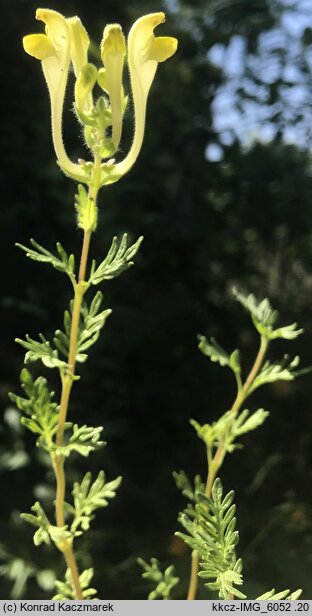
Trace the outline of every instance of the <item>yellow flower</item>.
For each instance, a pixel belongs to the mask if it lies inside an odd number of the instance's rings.
[[[133,25],[129,33],[128,40],[128,59],[135,116],[135,132],[133,142],[130,150],[126,158],[115,166],[115,171],[118,176],[123,175],[130,169],[135,162],[140,151],[142,145],[144,134],[147,99],[157,68],[159,62],[162,62],[174,55],[178,43],[176,38],[170,37],[154,37],[154,28],[165,21],[165,14],[162,12],[145,15],[138,19]]]
[[[74,164],[68,157],[64,147],[62,136],[62,118],[65,93],[71,56],[71,47],[72,41],[71,28],[65,18],[59,13],[55,11],[47,9],[37,9],[36,14],[36,19],[43,21],[46,26],[45,30],[47,34],[34,34],[23,37],[23,45],[26,52],[37,59],[41,60],[44,74],[50,94],[52,131],[53,143],[59,164],[66,174],[80,181],[86,181],[86,177],[84,172],[78,164]],[[75,60],[78,59],[78,55],[74,52]]]
[[[109,24],[104,30],[101,46],[101,55],[104,66],[99,70],[88,62],[89,37],[79,18],[75,17],[68,19],[56,11],[45,9],[38,9],[35,17],[45,23],[45,34],[35,34],[24,37],[23,42],[25,51],[41,61],[51,100],[52,132],[54,146],[59,164],[66,174],[81,182],[90,183],[93,166],[92,162],[76,164],[69,159],[65,150],[62,137],[62,119],[64,100],[70,63],[72,61],[76,78],[75,91],[75,106],[78,119],[84,126],[85,139],[94,156],[106,160],[101,167],[101,185],[115,182],[129,170],[135,162],[141,149],[144,135],[147,98],[159,63],[171,57],[177,49],[177,40],[172,37],[155,37],[153,29],[165,21],[165,14],[161,12],[149,14],[142,17],[133,24],[128,37],[128,60],[135,118],[134,138],[129,152],[122,162],[117,163],[111,157],[118,148],[121,139],[123,114],[127,100],[124,96],[122,80],[126,49],[125,39],[120,24]],[[100,97],[94,105],[92,93],[96,80],[109,96],[109,101],[104,97]],[[112,125],[111,137],[106,131]]]
[[[124,98],[122,82],[122,76],[123,72],[124,60],[126,53],[126,47],[125,38],[120,24],[110,24],[105,27],[101,44],[101,56],[105,68],[99,70],[99,82],[109,95],[112,115],[112,141],[116,150],[117,150],[120,142],[122,127],[123,106]]]

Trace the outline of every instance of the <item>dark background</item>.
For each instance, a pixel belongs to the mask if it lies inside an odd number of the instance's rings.
[[[271,357],[278,358],[282,353],[300,354],[304,365],[311,364],[312,217],[311,136],[311,95],[312,10],[306,2],[180,0],[171,3],[144,1],[51,1],[48,6],[68,16],[79,14],[94,42],[100,41],[105,23],[120,22],[126,33],[139,15],[157,10],[167,10],[167,21],[158,34],[178,36],[180,48],[174,58],[160,66],[149,100],[146,135],[139,161],[125,179],[101,191],[99,226],[92,243],[92,257],[103,258],[113,235],[128,231],[132,240],[143,234],[145,239],[133,269],[103,287],[105,305],[114,310],[87,364],[81,369],[82,379],[74,388],[70,412],[77,422],[105,426],[106,449],[86,460],[77,457],[68,468],[69,483],[87,471],[105,469],[109,480],[122,473],[124,479],[115,501],[98,513],[87,542],[77,543],[80,566],[90,566],[90,552],[96,569],[95,582],[101,598],[145,598],[148,588],[135,564],[138,556],[159,558],[164,566],[174,561],[182,580],[174,596],[184,599],[189,569],[189,554],[174,536],[177,514],[184,504],[173,482],[172,471],[182,468],[192,476],[206,473],[205,451],[188,422],[190,416],[203,423],[212,421],[228,408],[236,391],[231,374],[211,363],[197,351],[197,332],[216,337],[229,351],[239,345],[247,372],[257,347],[257,337],[247,317],[230,297],[233,284],[260,297],[268,296],[281,313],[283,323],[298,321],[306,333],[297,342],[275,344]],[[1,372],[0,399],[3,410],[0,451],[1,495],[0,549],[1,597],[50,598],[54,570],[63,579],[62,558],[51,549],[33,547],[32,529],[19,521],[19,512],[28,510],[38,497],[49,513],[53,497],[53,478],[31,435],[20,428],[17,412],[8,401],[7,392],[17,390],[23,355],[13,338],[43,332],[49,337],[60,324],[72,292],[64,277],[48,267],[28,261],[13,243],[28,243],[31,236],[51,250],[58,239],[68,251],[80,252],[81,236],[74,223],[73,205],[75,186],[57,168],[50,135],[48,95],[38,62],[22,53],[21,36],[41,30],[41,23],[34,21],[35,3],[28,0],[4,1],[1,25],[2,90],[1,181]],[[271,588],[304,588],[304,598],[312,598],[311,447],[311,376],[292,383],[280,383],[260,391],[250,402],[250,408],[264,407],[272,413],[265,426],[244,438],[245,449],[227,458],[222,473],[225,489],[235,489],[241,540],[237,551],[244,559],[245,590],[251,598]],[[72,112],[65,113],[65,141],[72,158],[83,155],[83,145]],[[217,98],[226,87],[232,88],[232,128],[218,128],[228,113]],[[234,71],[226,65],[238,40],[244,49]],[[132,127],[129,107],[123,149],[128,150]],[[209,51],[224,49],[224,64],[213,61]],[[49,373],[52,387],[58,388],[56,374]],[[287,19],[293,20],[294,32],[286,31]],[[41,365],[33,365],[33,374],[42,374]],[[66,109],[71,107],[70,83]]]

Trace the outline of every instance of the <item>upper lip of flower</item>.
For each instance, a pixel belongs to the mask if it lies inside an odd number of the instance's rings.
[[[178,42],[176,38],[170,37],[154,37],[154,28],[165,21],[165,14],[162,12],[145,15],[138,19],[133,25],[129,33],[128,40],[128,60],[132,92],[135,114],[135,132],[133,142],[130,150],[126,158],[115,166],[116,173],[122,175],[130,169],[136,160],[141,148],[144,136],[146,109],[148,95],[157,69],[158,63],[170,58],[176,51]]]

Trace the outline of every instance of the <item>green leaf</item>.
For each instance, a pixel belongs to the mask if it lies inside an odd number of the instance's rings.
[[[107,255],[103,262],[98,267],[93,261],[89,280],[88,284],[96,285],[100,283],[104,280],[108,280],[118,276],[134,264],[132,260],[135,255],[136,255],[143,240],[142,236],[132,245],[128,247],[128,239],[127,234],[124,234],[118,246],[118,242],[117,237],[114,237],[111,246]]]
[[[158,559],[152,558],[149,564],[141,558],[138,558],[138,563],[143,569],[142,577],[151,581],[156,586],[154,590],[149,593],[148,598],[150,600],[155,600],[160,598],[164,600],[172,599],[170,595],[172,590],[179,582],[179,578],[175,576],[174,566],[167,567],[163,573],[160,569]]]
[[[97,218],[98,210],[94,199],[90,198],[89,197],[83,185],[79,184],[78,187],[78,192],[75,196],[75,206],[77,213],[77,217],[78,227],[86,231],[95,231],[97,224]]]
[[[260,426],[265,420],[270,413],[260,408],[249,417],[249,410],[244,410],[238,416],[228,411],[215,422],[202,425],[193,419],[189,421],[195,429],[200,439],[205,443],[206,447],[212,451],[222,444],[225,450],[231,453],[236,449],[242,446],[235,443],[236,438],[241,435],[253,430]]]
[[[297,329],[297,323],[278,328],[275,327],[279,316],[278,311],[273,309],[268,299],[265,299],[260,302],[258,302],[253,294],[247,296],[240,293],[235,287],[232,292],[237,300],[250,314],[254,324],[260,335],[268,339],[282,338],[290,340],[299,336],[303,331],[303,329]]]
[[[49,391],[47,386],[47,382],[45,378],[39,376],[34,382],[29,371],[25,367],[21,373],[20,377],[21,383],[26,395],[24,398],[13,393],[9,394],[10,398],[16,405],[26,416],[21,418],[21,423],[28,429],[39,436],[37,444],[45,449],[50,450],[52,446],[52,439],[56,432],[58,423],[59,407],[53,400],[54,393]]]
[[[236,438],[236,437],[251,431],[257,428],[263,424],[265,420],[269,415],[269,413],[263,409],[259,409],[249,416],[249,411],[247,410],[242,411],[238,417],[236,417],[231,430],[232,435]]]
[[[75,277],[75,259],[73,254],[68,255],[61,244],[57,243],[56,245],[58,256],[53,255],[52,253],[41,246],[33,238],[30,241],[34,249],[30,248],[16,242],[16,246],[22,249],[30,259],[40,262],[49,263],[57,270],[66,273],[74,286],[76,282]]]
[[[201,425],[195,420],[191,419],[190,423],[195,429],[199,438],[204,441],[207,447],[217,447],[221,443],[228,433],[231,426],[234,420],[234,416],[228,411],[216,421],[211,424],[205,424]]]
[[[295,600],[299,598],[302,592],[302,589],[299,589],[293,592],[292,592],[288,589],[284,591],[282,591],[278,593],[275,592],[275,589],[273,589],[258,597],[257,598],[256,600],[282,600],[286,599],[291,600]]]
[[[72,433],[67,443],[60,447],[55,447],[55,452],[62,456],[69,457],[72,452],[76,452],[85,457],[87,457],[91,452],[96,451],[106,445],[106,443],[100,440],[101,432],[103,431],[103,427],[89,427],[85,425],[79,427],[77,424],[74,424]]]
[[[67,530],[67,526],[62,527],[58,527],[50,524],[49,520],[39,502],[36,502],[31,508],[35,515],[31,514],[23,513],[20,516],[23,520],[38,528],[38,529],[35,533],[33,538],[35,546],[39,546],[42,542],[48,545],[53,541],[57,548],[63,551],[68,546],[68,542],[71,541],[72,537],[71,533]]]
[[[69,569],[67,569],[64,582],[58,580],[54,583],[59,593],[52,598],[52,600],[73,600],[76,598],[74,586],[72,581],[71,574]],[[80,586],[82,590],[83,598],[85,600],[94,598],[97,592],[94,588],[89,588],[89,585],[93,577],[94,572],[92,568],[82,571],[79,577]]]
[[[253,382],[249,390],[249,394],[250,393],[259,387],[267,383],[271,383],[282,380],[286,381],[290,381],[295,379],[298,373],[295,369],[297,368],[300,362],[299,356],[294,357],[292,361],[286,353],[283,358],[279,361],[272,363],[269,360],[265,363],[260,373],[256,377]]]
[[[81,308],[81,315],[78,334],[76,356],[76,362],[84,363],[89,356],[84,352],[93,345],[98,339],[102,328],[104,327],[106,320],[112,311],[109,309],[99,312],[103,297],[102,293],[98,290],[89,307],[84,301]],[[58,330],[55,332],[54,343],[60,353],[67,358],[69,353],[70,335],[72,315],[73,305],[73,300],[70,305],[70,310],[64,312],[64,331]]]
[[[177,487],[188,500],[192,502],[197,502],[196,494],[199,492],[204,492],[205,486],[201,479],[200,475],[196,475],[194,481],[194,486],[193,488],[185,472],[181,470],[179,473],[173,471],[173,477],[175,481]]]
[[[66,369],[68,367],[67,363],[59,359],[57,350],[52,348],[49,341],[47,341],[43,335],[39,334],[41,342],[38,342],[30,338],[30,336],[26,334],[26,340],[18,339],[18,338],[14,340],[28,351],[25,356],[25,364],[36,361],[41,360],[44,366],[48,368],[58,368],[62,370]]]
[[[212,362],[218,363],[222,366],[230,366],[230,356],[226,352],[217,342],[214,338],[211,338],[209,342],[206,337],[202,335],[198,335],[199,343],[198,347],[201,352],[208,357],[209,357]]]
[[[74,507],[69,506],[69,510],[75,515],[71,527],[71,532],[76,536],[81,534],[81,530],[84,531],[88,530],[91,522],[94,517],[93,512],[99,508],[106,507],[109,503],[109,499],[114,498],[117,490],[123,478],[119,477],[109,483],[105,483],[105,471],[101,471],[96,479],[92,484],[92,476],[90,472],[87,473],[80,484],[76,482],[73,487],[72,493],[74,501]]]
[[[186,513],[180,514],[179,520],[187,533],[175,533],[192,549],[198,552],[200,559],[200,571],[198,575],[204,579],[209,580],[205,585],[209,590],[218,591],[219,597],[227,600],[231,594],[239,598],[246,598],[244,594],[235,587],[243,584],[241,572],[242,566],[241,560],[236,558],[235,547],[239,538],[236,530],[235,505],[233,504],[234,492],[230,492],[223,499],[223,489],[220,479],[216,479],[212,488],[212,493],[210,498],[199,492],[197,496],[198,501],[191,516]]]
[[[23,520],[38,528],[34,536],[34,545],[39,546],[42,542],[48,545],[51,543],[51,539],[49,531],[50,523],[44,511],[39,502],[36,502],[31,508],[35,515],[31,514],[23,513],[20,516]]]

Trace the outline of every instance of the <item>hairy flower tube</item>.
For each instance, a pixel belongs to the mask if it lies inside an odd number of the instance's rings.
[[[155,37],[154,29],[165,21],[165,14],[161,12],[146,15],[138,19],[131,28],[127,45],[120,24],[110,24],[105,27],[100,48],[103,66],[99,68],[88,62],[89,37],[79,18],[75,17],[67,19],[58,12],[47,9],[37,9],[35,18],[45,23],[45,34],[32,34],[24,37],[23,45],[26,52],[41,61],[50,96],[53,142],[58,162],[65,174],[80,182],[90,184],[92,175],[93,163],[80,160],[76,163],[70,160],[64,146],[62,134],[62,121],[65,93],[70,67],[72,63],[76,79],[74,91],[76,116],[82,125],[86,143],[93,154],[101,159],[100,187],[116,181],[131,169],[139,154],[144,138],[147,99],[159,63],[171,57],[177,49],[177,39],[170,37]],[[122,133],[123,118],[128,98],[124,96],[123,80],[123,71],[126,54],[128,61],[135,119],[134,137],[130,150],[123,160],[116,162]],[[104,92],[94,103],[93,98],[93,88],[97,82]]]

